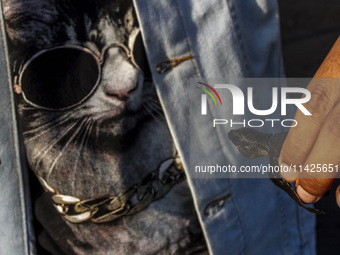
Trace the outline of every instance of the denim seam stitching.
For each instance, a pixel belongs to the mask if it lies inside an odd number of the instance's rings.
[[[180,23],[184,34],[185,34],[185,40],[187,47],[189,50],[191,56],[193,56],[193,58],[191,58],[191,61],[192,63],[196,74],[199,79],[202,79],[198,68],[195,62],[195,58],[193,54],[192,49],[189,42],[188,37],[188,35],[184,25],[183,19],[178,5],[178,0],[175,0],[176,8],[176,10],[178,14],[180,19]]]
[[[243,254],[248,254],[246,253],[247,249],[246,243],[245,241],[245,237],[244,237],[242,225],[240,221],[240,215],[238,209],[234,200],[234,199],[233,195],[231,197],[231,199],[233,202],[235,210],[235,214],[237,215],[237,222],[239,226],[243,244]],[[227,181],[229,185],[231,194],[235,194],[233,192],[232,190],[233,188],[229,178],[228,177]]]
[[[282,191],[276,188],[275,187],[275,192],[278,199],[277,198],[279,209],[279,220],[282,230],[281,235],[283,239],[281,245],[282,243],[282,247],[283,253],[288,255],[295,254],[293,247],[291,246],[289,241],[289,237],[287,237],[285,229],[285,226],[287,226],[287,216],[285,212],[285,206],[282,201],[282,196],[285,195],[280,192]],[[297,207],[297,205],[295,203],[293,206]]]
[[[16,173],[17,179],[19,180],[18,183],[19,185],[22,184],[21,178],[20,178],[18,162],[17,147],[15,143],[15,137],[14,139],[15,132],[13,127],[14,125],[14,118],[12,110],[12,104],[13,100],[11,92],[10,73],[9,75],[8,65],[9,67],[8,61],[6,57],[5,42],[3,27],[3,22],[4,22],[3,18],[2,5],[0,2],[1,13],[0,11],[1,18],[0,27],[0,36],[2,43],[2,50],[4,54],[5,57],[4,57],[6,65],[6,76],[8,84],[10,105],[11,109],[10,113],[11,121],[12,140],[14,152],[14,158]],[[23,229],[22,237],[26,247],[25,246],[26,254],[29,250],[27,236],[24,234],[27,234],[27,229],[25,228],[26,224],[27,224],[25,220],[26,215],[26,211],[25,201],[22,200],[23,196],[22,191],[19,186],[20,202],[22,215],[21,219],[22,223],[22,231]]]
[[[278,27],[279,38],[278,42],[280,51],[279,52],[279,67],[278,73],[280,78],[285,78],[285,71],[283,55],[282,42],[281,32],[280,19],[281,21],[280,13],[277,13],[277,17]]]
[[[176,10],[179,16],[180,22],[182,29],[183,32],[185,36],[185,41],[188,48],[191,56],[193,56],[191,60],[195,73],[198,78],[202,80],[201,75],[197,66],[195,62],[195,58],[193,54],[190,45],[188,38],[188,36],[184,25],[183,20],[178,4],[177,0],[175,0]],[[213,254],[213,252],[208,234],[206,230],[202,214],[196,200],[196,202],[194,198],[194,205],[197,212],[198,219],[205,239],[209,254]],[[188,178],[189,186],[194,187],[191,178]],[[194,193],[194,197],[196,197],[195,195]]]
[[[186,36],[186,41],[187,47],[188,47],[191,54],[192,55],[193,55],[192,52],[185,27],[184,26],[183,19],[179,9],[178,3],[177,1],[179,0],[175,0],[177,12],[178,12],[181,22],[182,29]],[[239,220],[239,214],[236,208],[236,205],[234,200],[232,196],[231,195],[232,202],[236,210],[238,226],[239,226],[241,237],[242,235],[243,247],[243,254],[245,254],[246,247],[242,227]],[[194,57],[192,60],[195,71],[197,76],[201,79],[202,79],[198,68],[195,62],[195,61]],[[212,248],[210,246],[210,242],[208,242],[209,239],[204,227],[203,228],[203,232],[207,241],[208,249],[209,247],[209,252],[212,252]],[[202,223],[204,222],[202,218],[201,212],[200,210],[199,216]],[[230,189],[231,189],[231,187],[229,179],[227,179]],[[221,148],[223,148],[223,147],[220,141],[219,143]],[[246,66],[248,66],[248,62],[246,60]],[[219,136],[218,132],[217,135],[218,136]],[[231,190],[231,194],[233,194],[232,192]]]
[[[239,43],[237,45],[239,50],[239,54],[241,55],[244,61],[246,70],[250,75],[252,74],[249,62],[247,51],[244,40],[242,34],[241,24],[240,23],[237,16],[237,11],[236,6],[234,0],[227,0],[227,4],[229,8],[231,20],[232,20],[232,25],[234,29],[233,29],[236,38]]]
[[[301,242],[301,254],[304,254],[304,249],[305,243],[303,233],[303,225],[302,227],[303,221],[302,223],[301,216],[302,216],[298,207],[296,207],[297,221],[298,228],[300,240]]]

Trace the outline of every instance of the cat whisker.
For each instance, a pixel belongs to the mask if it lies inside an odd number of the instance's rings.
[[[82,138],[81,137],[81,142],[79,146],[79,153],[75,163],[76,166],[77,164],[77,162],[80,156],[83,152],[86,147],[87,144],[91,133],[91,129],[93,125],[94,122],[91,117],[87,117],[86,121],[84,125],[85,127]]]
[[[83,127],[89,119],[89,117],[85,117],[79,125],[68,141],[65,144],[60,151],[59,154],[54,160],[51,166],[48,171],[47,175],[47,179],[50,176],[53,170],[53,169],[60,158],[69,146],[71,143],[76,137],[79,134]]]
[[[38,169],[38,166],[42,159],[48,154],[55,144],[56,144],[70,132],[77,124],[80,120],[79,120],[75,122],[66,127],[64,131],[51,140],[52,141],[42,148],[36,157],[37,158],[37,162],[35,164],[35,169]]]
[[[153,97],[149,98],[148,98],[147,102],[154,105],[155,107],[161,110],[162,110],[162,108],[159,101],[158,102],[157,98]]]
[[[163,113],[160,108],[158,102],[156,103],[155,101],[151,100],[145,100],[143,103],[144,108],[156,119],[157,119],[157,116],[160,117],[160,118],[164,117]],[[155,114],[157,115],[156,117]]]
[[[144,105],[143,109],[144,108],[147,112],[147,113],[153,117],[156,121],[160,121],[154,113],[154,112],[148,103],[144,102],[143,106]]]
[[[84,146],[85,147],[87,147],[89,139],[91,135],[93,128],[93,127],[95,123],[96,122],[91,119],[91,121],[90,121],[88,126],[86,127],[87,129],[87,135],[86,140]]]
[[[164,115],[162,109],[158,102],[152,101],[150,102],[148,103],[150,104],[148,104],[151,109],[161,117],[165,116]]]
[[[36,133],[38,132],[39,134],[39,136],[44,133],[48,132],[48,131],[57,127],[63,124],[74,117],[75,113],[71,112],[70,113],[60,116],[44,124],[39,126],[39,127],[32,129],[28,131],[23,132],[23,135],[26,136],[29,134]],[[43,131],[44,132],[39,132],[41,131]]]
[[[92,131],[93,124],[94,122],[91,117],[88,117],[86,121],[85,126],[84,134],[83,134],[79,148],[79,153],[75,161],[73,169],[73,178],[74,180],[77,168],[78,163],[81,156],[84,152],[89,140],[90,135]]]
[[[149,112],[144,108],[146,107],[142,107],[140,111],[139,110],[138,115],[139,119],[143,119],[142,118],[149,115]]]

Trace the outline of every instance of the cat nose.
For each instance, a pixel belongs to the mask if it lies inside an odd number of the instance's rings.
[[[104,92],[105,92],[107,96],[112,97],[114,97],[122,101],[127,101],[129,99],[131,90],[119,90],[105,89],[104,87]]]
[[[107,96],[114,97],[122,101],[127,101],[136,89],[137,89],[138,85],[138,73],[124,72],[126,73],[121,73],[118,75],[122,77],[119,77],[113,78],[106,82],[105,81],[104,87],[104,91]]]
[[[112,97],[116,98],[123,101],[127,101],[138,87],[139,81],[141,78],[141,72],[131,63],[124,57],[120,57],[116,55],[113,61],[108,60],[104,64],[102,71],[102,81],[103,89],[106,95]]]

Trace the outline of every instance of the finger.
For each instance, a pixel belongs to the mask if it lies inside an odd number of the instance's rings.
[[[340,184],[337,188],[336,193],[336,201],[338,206],[340,207]]]
[[[296,180],[298,176],[298,173],[295,171],[293,170],[295,169],[285,164],[281,164],[281,171],[280,173],[282,178],[284,178],[287,182],[292,183],[294,183]]]
[[[296,179],[298,178],[291,177],[293,176],[289,173],[282,173],[281,176],[286,181],[290,183],[292,183],[296,182]]]
[[[306,197],[306,192],[311,195],[308,200],[308,202],[313,200],[312,196],[317,197],[322,196],[329,189],[335,178],[339,175],[340,153],[340,103],[338,103],[327,117],[321,129],[318,137],[303,167],[307,171],[303,171],[299,176],[298,183],[303,189],[300,188],[301,194],[297,194]],[[307,199],[302,201],[307,202]]]
[[[339,78],[340,62],[339,63],[340,49],[340,37],[338,37],[337,41],[336,41],[325,59],[317,71],[314,76],[314,78]]]
[[[312,195],[303,189],[302,186],[301,186],[297,184],[296,190],[297,193],[302,202],[309,204],[310,203],[314,203],[318,201],[318,200],[322,198],[322,196],[316,196]],[[298,179],[297,183],[300,181]],[[313,180],[315,179],[311,179],[309,180]]]
[[[323,122],[326,117],[335,105],[340,99],[340,88],[338,79],[313,79],[307,88],[311,93],[311,99],[306,103],[304,105],[308,111],[313,115],[311,116],[305,116],[299,109],[296,114],[295,119],[298,123],[297,126],[291,129],[285,141],[280,154],[279,163],[299,165],[303,164],[307,158],[317,138]],[[314,78],[340,77],[340,39],[338,39],[317,72]]]
[[[296,192],[301,200],[305,203],[314,203],[318,201],[318,200],[322,198],[322,195],[312,195],[310,191],[306,191],[303,187],[319,187],[319,190],[324,189],[324,187],[330,187],[334,181],[334,179],[328,179],[320,178],[322,179],[310,178],[301,178],[303,179],[298,179],[296,182]],[[323,192],[324,194],[327,190]]]

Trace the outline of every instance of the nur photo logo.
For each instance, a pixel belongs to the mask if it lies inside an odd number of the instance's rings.
[[[212,122],[212,126],[230,124],[231,126],[238,125],[253,127],[262,127],[266,123],[270,123],[273,128],[276,122],[281,122],[282,127],[293,127],[297,125],[296,121],[292,119],[269,118],[278,111],[281,117],[287,115],[287,109],[288,105],[293,105],[305,115],[310,116],[311,114],[303,104],[307,103],[311,98],[311,94],[309,90],[299,87],[284,87],[269,86],[270,84],[262,87],[262,93],[264,87],[266,98],[262,97],[262,94],[255,96],[255,91],[259,89],[257,84],[252,84],[248,82],[246,86],[241,87],[231,84],[217,84],[211,85],[201,82],[196,82],[197,88],[203,92],[201,95],[201,116],[205,116],[208,115],[208,100],[212,100],[215,106],[219,105],[225,109],[232,109],[232,116],[246,116],[247,112],[261,118],[241,119],[241,122],[236,122],[236,119],[225,119],[226,116],[220,116],[223,118],[214,118]],[[256,107],[256,100],[259,100],[268,102],[265,107]],[[217,114],[218,109],[210,108],[210,114],[215,117],[222,114]],[[291,98],[289,95],[295,93],[304,95],[303,97],[297,98]],[[262,119],[264,115],[269,119]],[[221,103],[224,96],[224,104]],[[225,100],[226,96],[228,96],[228,100]],[[287,122],[292,123],[290,126]],[[198,83],[202,86],[197,86]],[[206,96],[209,95],[210,99]]]
[[[207,113],[207,94],[210,96],[214,102],[217,107],[217,103],[214,97],[211,93],[211,92],[206,89],[201,87],[196,87],[199,89],[205,92],[206,94],[202,94],[201,97],[201,113],[202,115],[206,115]],[[201,82],[197,82],[197,83],[202,85],[206,87],[212,91],[217,97],[219,101],[221,106],[222,106],[222,101],[219,94],[217,92],[213,87],[207,84]]]

